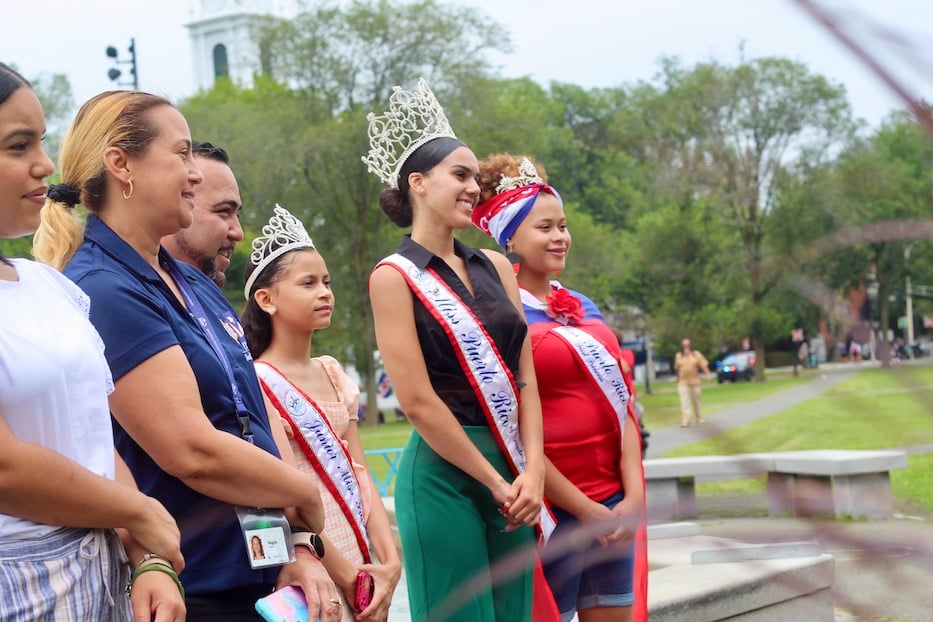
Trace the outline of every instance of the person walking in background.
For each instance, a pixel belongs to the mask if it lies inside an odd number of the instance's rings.
[[[677,387],[680,400],[682,417],[681,422],[681,427],[689,427],[692,417],[696,417],[698,426],[705,424],[701,409],[701,384],[700,373],[704,373],[708,381],[712,378],[706,358],[699,352],[692,349],[690,340],[686,338],[681,343],[682,349],[675,355],[674,368],[677,380]]]
[[[61,143],[61,193],[47,202],[34,246],[35,257],[64,270],[91,298],[91,320],[102,337],[116,384],[110,403],[117,446],[142,489],[164,503],[180,525],[183,552],[189,562],[184,571],[189,622],[204,620],[256,621],[255,600],[284,585],[300,585],[306,594],[312,619],[339,621],[338,590],[319,561],[303,554],[294,564],[252,564],[249,548],[249,526],[240,524],[236,508],[265,508],[264,515],[284,522],[283,508],[295,529],[323,529],[323,506],[314,480],[281,460],[278,446],[288,446],[282,427],[270,425],[262,394],[237,315],[214,282],[195,268],[171,258],[159,241],[192,223],[195,188],[203,179],[192,155],[190,133],[184,116],[164,98],[137,91],[113,91],[94,96],[81,107]],[[89,212],[85,227],[76,219],[73,208],[78,202]],[[288,536],[287,522],[275,534],[280,543]]]
[[[362,160],[388,186],[380,195],[380,205],[394,225],[412,229],[395,254],[378,263],[370,275],[369,289],[379,350],[401,406],[414,428],[397,470],[395,500],[413,622],[526,622],[531,620],[535,534],[529,527],[540,521],[544,481],[540,402],[518,289],[511,266],[501,254],[473,249],[456,240],[454,232],[471,226],[470,216],[479,196],[477,158],[467,146],[457,140],[437,100],[422,79],[413,93],[396,86],[385,115],[369,115],[370,153]],[[506,573],[498,564],[506,560],[523,571]]]
[[[193,217],[191,225],[163,238],[161,242],[164,247],[175,259],[189,264],[199,269],[220,287],[224,287],[231,256],[237,243],[243,240],[244,235],[239,218],[242,205],[237,181],[229,165],[229,157],[226,151],[207,142],[193,142],[192,149],[195,164],[201,172],[203,180],[195,187]]]
[[[325,506],[326,555],[323,563],[344,594],[343,621],[357,620],[385,620],[402,567],[391,531],[389,518],[366,463],[358,428],[359,386],[350,379],[336,359],[330,356],[309,357],[314,333],[330,326],[335,300],[327,265],[300,221],[279,205],[252,245],[244,293],[247,301],[241,319],[263,390],[287,429],[297,466],[316,480]],[[374,576],[374,588],[371,604],[354,613],[353,603],[360,571]]]
[[[173,579],[184,567],[178,527],[168,511],[157,501],[139,492],[123,461],[115,454],[108,402],[113,383],[99,336],[88,319],[88,297],[60,273],[34,261],[6,258],[0,253],[0,516],[0,619],[10,622],[61,621],[130,622],[135,608],[137,620],[184,621],[184,597]],[[53,172],[53,164],[40,144],[46,130],[42,107],[28,81],[7,65],[0,62],[0,239],[30,236],[38,226],[47,191],[55,197],[62,189],[46,186],[45,178]],[[135,564],[132,579],[125,557]]]
[[[544,450],[548,462],[545,483],[545,493],[558,523],[543,551],[544,570],[564,622],[577,615],[581,622],[646,620],[647,570],[645,529],[645,486],[639,429],[632,401],[631,365],[623,363],[618,339],[594,303],[581,293],[566,288],[552,276],[563,272],[572,242],[560,194],[539,176],[539,170],[529,158],[497,153],[480,163],[480,202],[471,215],[475,225],[498,242],[516,268],[520,294],[528,324],[543,416]],[[594,534],[587,542],[580,539],[583,531]]]

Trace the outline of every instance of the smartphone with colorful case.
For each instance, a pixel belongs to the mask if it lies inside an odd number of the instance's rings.
[[[293,586],[286,586],[256,601],[255,608],[267,622],[309,622],[309,613],[305,596],[300,588]]]

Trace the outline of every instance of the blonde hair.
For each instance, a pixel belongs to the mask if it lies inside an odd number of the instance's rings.
[[[107,148],[115,146],[134,156],[145,152],[157,133],[147,118],[147,113],[153,108],[164,105],[172,106],[171,102],[161,97],[138,91],[108,91],[93,97],[81,107],[64,136],[60,150],[61,182],[80,192],[80,203],[88,213],[96,213],[102,209],[107,200],[107,176],[103,156]],[[40,225],[34,237],[32,253],[36,259],[61,271],[82,243],[84,231],[84,223],[67,204],[49,198],[42,209]]]

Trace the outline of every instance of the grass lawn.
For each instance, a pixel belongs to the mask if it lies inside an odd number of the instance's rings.
[[[407,444],[412,431],[412,426],[406,421],[392,421],[377,427],[369,426],[364,424],[359,427],[362,444],[365,451],[401,449]],[[393,463],[400,455],[400,451],[374,455],[366,455],[368,467],[379,484],[385,482]],[[394,476],[388,487],[388,495],[394,494]]]
[[[906,366],[894,369],[866,369],[817,398],[706,441],[695,443],[671,452],[667,456],[685,456],[832,448],[847,449],[878,449],[894,447],[933,444],[933,366]],[[896,504],[908,511],[933,512],[933,453],[909,455],[907,469],[892,471],[891,475]],[[700,484],[697,494],[725,496],[763,491],[763,479]]]
[[[714,381],[703,383],[702,399],[704,415],[710,415],[727,409],[736,403],[754,401],[813,379],[814,374],[804,373],[795,378],[788,373],[768,374],[766,382],[747,381],[719,384]],[[675,384],[670,382],[652,384],[652,394],[646,394],[642,385],[638,385],[638,397],[645,409],[645,424],[648,428],[675,425],[680,422],[680,403]]]
[[[873,449],[926,444],[933,444],[933,366],[906,366],[894,369],[867,368],[817,398],[707,441],[696,443],[667,454],[671,456],[705,455],[829,448],[856,449]],[[908,468],[891,472],[893,492],[900,512],[933,514],[933,453],[908,455]],[[703,398],[706,412],[712,414],[738,402],[754,401],[812,379],[820,370],[807,370],[797,378],[784,374],[770,376],[766,382],[747,382],[704,385]],[[639,394],[646,408],[646,424],[648,428],[679,423],[679,402],[675,387],[670,383],[656,383],[652,395]],[[363,448],[370,450],[402,448],[407,444],[412,428],[408,422],[390,422],[378,427],[360,426]],[[765,479],[760,478],[697,484],[698,495],[724,497],[763,494]],[[381,481],[389,473],[390,463],[380,455],[369,455],[368,462],[375,477]]]

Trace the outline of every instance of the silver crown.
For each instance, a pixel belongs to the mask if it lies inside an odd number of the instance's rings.
[[[500,183],[496,188],[496,194],[498,194],[513,189],[518,188],[537,183],[544,183],[542,178],[539,176],[535,167],[528,157],[523,157],[519,167],[519,175],[515,177],[507,177],[504,173],[501,177]]]
[[[316,248],[300,220],[276,203],[274,210],[274,214],[262,228],[261,235],[253,240],[250,262],[256,266],[246,281],[244,292],[246,299],[250,299],[250,291],[255,281],[264,269],[276,259],[289,251],[302,248]]]
[[[369,154],[361,158],[370,172],[375,174],[386,184],[393,188],[398,188],[398,177],[401,169],[408,157],[423,144],[438,137],[456,138],[440,104],[424,79],[420,78],[415,91],[406,91],[398,86],[393,87],[393,92],[390,98],[388,111],[379,117],[372,113],[368,114],[370,149]]]

